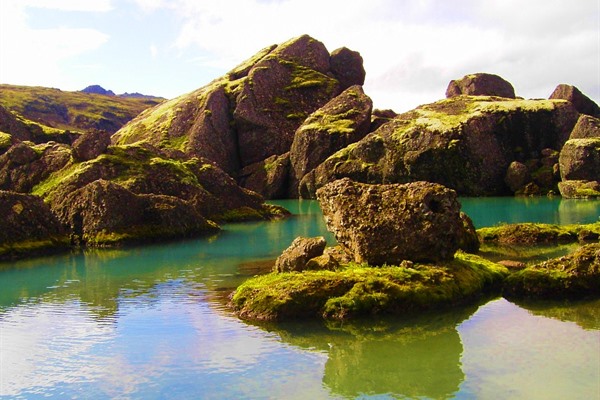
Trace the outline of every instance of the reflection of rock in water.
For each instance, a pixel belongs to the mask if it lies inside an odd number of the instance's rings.
[[[388,320],[375,322],[371,321],[343,323],[336,327],[331,322],[328,328],[318,323],[290,323],[269,325],[269,329],[280,335],[283,341],[299,347],[324,351],[328,352],[328,359],[325,366],[323,381],[333,393],[346,397],[354,397],[362,395],[388,394],[393,396],[408,397],[447,398],[459,390],[460,385],[465,377],[461,368],[460,359],[463,349],[456,327],[476,311],[477,305],[472,307],[400,321]]]
[[[558,208],[558,214],[559,224],[567,224],[592,223],[598,220],[598,212],[600,208],[600,199],[590,199],[586,200],[576,199],[566,199],[562,198]]]
[[[527,310],[534,315],[538,315],[563,321],[569,321],[575,323],[584,329],[592,330],[596,330],[600,329],[600,299],[577,301],[565,301],[523,300],[515,301],[511,299],[511,302]]]

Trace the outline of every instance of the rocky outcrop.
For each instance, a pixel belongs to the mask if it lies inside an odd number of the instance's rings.
[[[570,139],[600,138],[600,119],[588,115],[582,114],[579,118],[577,122],[570,135]]]
[[[262,161],[245,167],[239,173],[239,181],[241,186],[245,188],[260,194],[267,199],[276,199],[287,198],[290,163],[290,157],[289,152],[279,156],[274,155]]]
[[[287,249],[277,258],[274,270],[276,272],[286,272],[301,271],[305,270],[308,262],[312,259],[322,255],[326,245],[326,240],[322,237],[311,238],[301,237],[297,237]]]
[[[575,199],[576,198],[587,198],[600,197],[600,181],[569,180],[559,182],[558,186],[562,197]]]
[[[360,54],[345,47],[343,47],[332,51],[330,59],[330,68],[332,73],[340,83],[340,89],[344,90],[354,85],[363,85],[366,74],[363,64],[363,60]]]
[[[600,137],[596,138],[580,139],[572,139],[566,142],[560,153],[559,163],[561,176],[563,180],[580,180],[591,181],[600,179]]]
[[[33,137],[30,129],[28,125],[18,119],[9,111],[5,108],[0,105],[0,131],[11,135],[14,140],[23,141],[32,140]]]
[[[353,182],[349,179],[343,179],[324,186],[317,193],[328,229],[333,232],[340,246],[357,263],[367,262],[371,265],[398,264],[405,260],[418,261],[435,261],[452,259],[460,244],[461,239],[466,229],[460,214],[460,206],[455,192],[440,185],[426,182],[418,182],[401,185],[370,185]]]
[[[104,153],[111,142],[111,133],[104,131],[94,130],[80,136],[77,140],[75,140],[72,146],[72,156],[77,161],[87,161],[95,158]]]
[[[318,110],[311,114],[297,130],[290,151],[291,175],[291,182],[297,184],[308,173],[337,151],[361,139],[368,133],[371,123],[372,100],[366,96],[360,86],[352,86]],[[297,190],[293,185],[290,189],[291,197],[297,197]]]
[[[2,212],[2,218],[0,218],[0,259],[19,257],[68,247],[68,238],[57,219],[46,204],[39,197],[0,190],[0,208]]]
[[[507,81],[497,75],[485,73],[478,73],[467,75],[460,79],[451,81],[448,86],[446,92],[446,97],[449,98],[462,95],[481,96],[495,96],[507,98],[515,98],[515,92],[513,86]]]
[[[61,221],[71,233],[73,242],[90,246],[101,246],[118,244],[126,242],[139,242],[158,238],[162,239],[195,235],[217,231],[218,227],[201,216],[192,205],[176,197],[160,195],[138,195],[115,183],[100,179],[70,193],[53,210]]]
[[[0,190],[8,190],[21,193],[28,193],[32,191],[34,187],[50,177],[51,174],[62,169],[71,162],[71,150],[68,146],[52,142],[38,145],[33,145],[30,143],[21,142],[10,147],[6,153],[0,155]]]
[[[566,100],[572,103],[578,112],[596,117],[600,117],[600,107],[593,101],[574,86],[565,84],[559,84],[550,96],[549,99],[561,99]]]
[[[340,49],[330,54],[322,43],[304,34],[285,43],[266,48],[222,77],[191,93],[169,101],[145,112],[114,135],[112,141],[116,144],[136,143],[142,140],[164,149],[170,148],[180,150],[189,156],[205,157],[236,178],[242,169],[263,162],[274,155],[279,156],[289,151],[297,129],[308,116],[336,96],[344,89],[364,82],[364,71],[360,54],[347,49]],[[243,171],[245,178],[248,171]]]
[[[479,196],[504,195],[511,193],[505,181],[508,168],[513,161],[524,163],[534,160],[540,164],[532,169],[535,173],[540,167],[544,149],[560,150],[566,141],[578,118],[578,114],[571,104],[562,100],[524,100],[477,96],[459,96],[422,106],[398,116],[361,140],[335,153],[306,176],[300,184],[300,192],[305,197],[313,197],[316,190],[329,182],[345,177],[364,183],[401,183],[421,180],[435,182],[456,190],[461,195]],[[552,166],[545,169],[552,173]]]
[[[580,298],[588,296],[600,296],[600,244],[588,244],[566,256],[546,261],[524,269],[509,276],[506,280],[504,287],[504,295],[517,298],[547,298],[551,299]]]

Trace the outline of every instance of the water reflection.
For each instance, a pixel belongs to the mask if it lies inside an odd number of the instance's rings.
[[[435,315],[424,315],[400,321],[391,319],[326,325],[318,323],[289,323],[273,325],[262,325],[264,329],[277,334],[286,343],[308,350],[318,350],[328,353],[322,381],[334,395],[350,398],[366,395],[385,395],[415,398],[445,399],[454,396],[465,378],[460,361],[463,348],[456,326],[469,317],[478,308],[474,306]]]
[[[573,322],[582,328],[588,330],[600,330],[600,299],[594,300],[566,301],[540,301],[528,300],[510,301],[527,310],[533,315],[538,315],[566,322]]]

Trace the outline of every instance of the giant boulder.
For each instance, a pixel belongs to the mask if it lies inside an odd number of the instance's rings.
[[[575,86],[564,84],[560,84],[555,89],[549,98],[552,99],[561,99],[566,100],[572,103],[578,112],[596,117],[600,117],[600,107],[592,100],[584,94]]]
[[[317,197],[320,203],[328,229],[333,232],[340,246],[357,263],[367,262],[372,265],[399,264],[404,260],[417,261],[436,261],[452,259],[465,235],[465,225],[462,218],[456,192],[437,184],[426,182],[416,182],[407,184],[371,185],[354,182],[349,179],[342,179],[329,184],[317,191]]]
[[[460,79],[451,81],[448,86],[446,92],[446,97],[448,98],[461,95],[484,96],[496,96],[508,98],[515,98],[515,94],[513,86],[507,81],[497,75],[485,73],[478,73],[467,75]]]
[[[525,162],[543,158],[543,152],[548,148],[559,151],[568,138],[579,115],[570,103],[563,100],[526,100],[479,96],[458,96],[422,106],[396,117],[362,139],[335,153],[304,177],[299,185],[302,196],[312,198],[316,190],[329,182],[346,177],[365,183],[402,183],[421,180],[435,182],[456,190],[461,195],[480,196],[506,195],[512,193],[505,181],[507,169],[513,161]]]

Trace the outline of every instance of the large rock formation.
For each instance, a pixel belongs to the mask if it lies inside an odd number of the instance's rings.
[[[0,218],[0,259],[23,256],[23,255],[62,248],[66,248],[68,244],[68,239],[58,220],[41,198],[34,196],[5,191],[0,191],[0,208],[2,212],[2,218]]]
[[[8,190],[23,193],[28,193],[32,191],[34,187],[50,177],[52,173],[56,172],[62,169],[71,162],[71,150],[67,145],[50,142],[44,144],[34,145],[30,143],[21,142],[10,147],[6,153],[0,155],[0,190]]]
[[[287,198],[290,166],[290,154],[286,153],[282,155],[274,155],[264,160],[245,167],[239,172],[239,181],[241,186],[261,194],[264,198],[271,199],[276,199]]]
[[[113,136],[113,143],[124,144],[133,143],[143,140],[165,149],[179,149],[189,156],[199,156],[209,159],[232,176],[236,176],[242,168],[259,163],[275,155],[281,155],[289,151],[297,129],[308,116],[336,96],[347,87],[365,82],[360,55],[347,49],[340,49],[330,54],[322,43],[304,34],[285,43],[266,48],[221,78],[191,93],[164,103],[143,113]]]
[[[497,75],[485,73],[478,73],[467,75],[460,79],[451,81],[448,86],[446,92],[446,97],[449,98],[462,95],[481,96],[495,96],[509,98],[515,98],[515,94],[513,86],[507,81]]]
[[[54,208],[54,212],[71,233],[73,242],[90,246],[102,246],[128,242],[145,241],[158,238],[163,239],[203,234],[216,231],[218,227],[201,216],[190,203],[172,196],[156,195],[138,195],[115,183],[100,179],[70,193]]]
[[[460,194],[474,196],[505,195],[511,192],[505,181],[507,170],[513,161],[524,163],[534,160],[537,169],[543,166],[540,162],[546,149],[561,150],[578,118],[578,113],[569,102],[562,100],[525,100],[478,96],[458,96],[419,107],[412,111],[399,115],[359,141],[337,152],[304,177],[300,185],[300,192],[305,197],[313,197],[316,190],[329,182],[345,177],[365,183],[400,183],[423,180],[439,183],[455,190]],[[553,167],[545,167],[551,172]]]
[[[290,150],[291,178],[292,182],[297,184],[304,176],[328,158],[333,153],[361,139],[368,133],[371,123],[372,100],[366,96],[360,86],[352,86],[330,101],[320,109],[311,114],[297,130]],[[290,187],[291,197],[297,197],[296,188]]]
[[[367,262],[372,265],[392,264],[397,265],[405,260],[418,261],[436,261],[452,259],[465,235],[465,229],[456,192],[437,184],[426,182],[416,182],[407,184],[383,185],[372,185],[357,183],[346,178],[329,184],[320,189],[317,193],[328,229],[333,232],[342,249],[357,263]]]
[[[552,99],[561,99],[566,100],[572,103],[578,112],[596,117],[600,117],[600,108],[597,104],[584,94],[575,86],[564,84],[560,84],[555,89],[549,98]]]
[[[111,136],[110,132],[94,130],[84,134],[72,143],[72,154],[74,159],[78,161],[87,161],[97,157],[106,151],[111,142]]]

